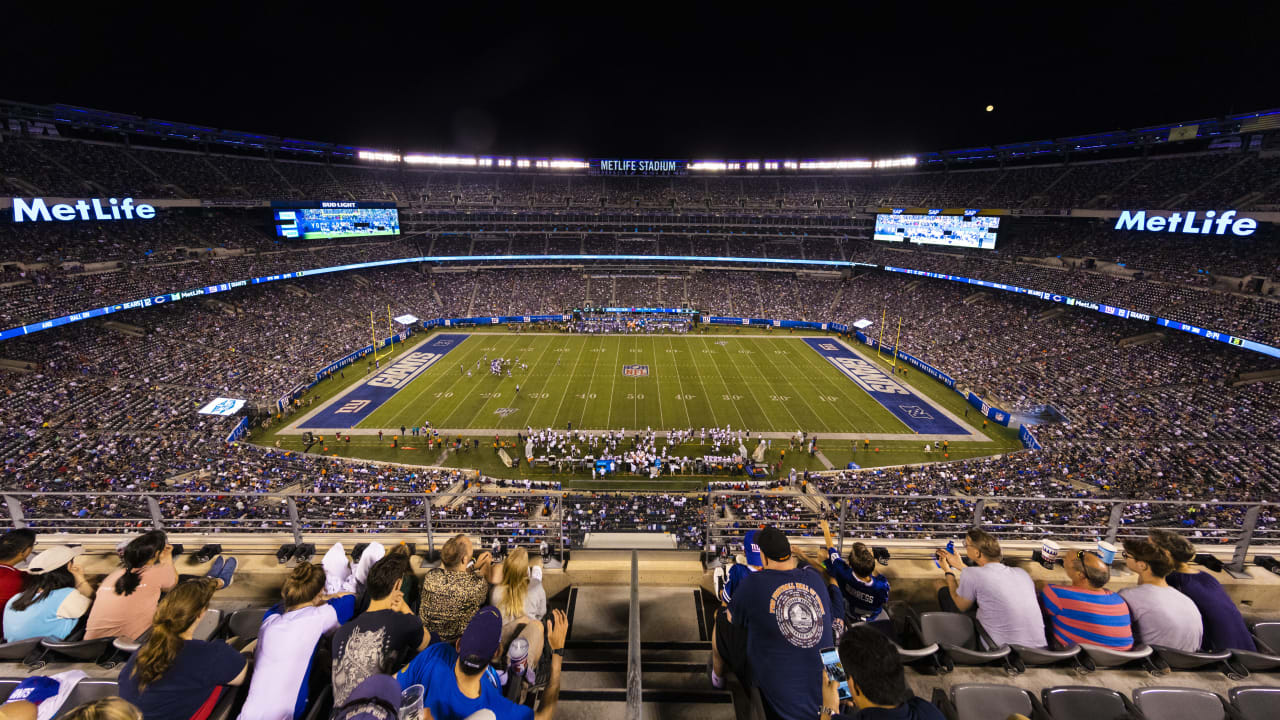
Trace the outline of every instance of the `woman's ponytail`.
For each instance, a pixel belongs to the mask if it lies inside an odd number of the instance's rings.
[[[117,595],[128,596],[141,585],[141,573],[143,568],[164,549],[167,543],[167,537],[163,531],[154,530],[146,533],[133,540],[126,546],[122,555],[125,572],[114,582],[114,590]]]
[[[200,616],[207,608],[218,586],[217,581],[211,578],[199,578],[178,584],[160,603],[155,614],[150,634],[146,642],[138,651],[133,674],[138,687],[141,691],[163,676],[172,665],[185,642],[181,636]]]

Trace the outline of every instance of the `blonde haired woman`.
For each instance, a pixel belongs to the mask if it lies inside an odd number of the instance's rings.
[[[510,553],[501,565],[501,580],[491,590],[491,604],[498,608],[503,618],[502,645],[505,649],[516,635],[517,628],[523,623],[525,628],[518,634],[529,642],[529,668],[535,667],[541,655],[543,646],[543,629],[541,620],[546,614],[546,594],[541,582],[541,567],[530,568],[528,553],[524,547],[518,547]]]
[[[237,686],[245,683],[247,672],[246,658],[225,643],[194,640],[193,635],[220,583],[215,578],[200,578],[178,584],[160,603],[155,613],[150,636],[123,668],[119,677],[119,695],[136,706],[147,720],[184,720],[207,716],[228,686]]]

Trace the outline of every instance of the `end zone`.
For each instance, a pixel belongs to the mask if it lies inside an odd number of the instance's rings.
[[[315,412],[294,425],[292,429],[317,429],[328,430],[353,428],[411,382],[470,336],[466,334],[437,334],[427,339],[412,350],[394,361],[390,365],[359,382]]]
[[[804,342],[821,355],[846,376],[916,433],[949,435],[970,433],[940,408],[928,400],[917,395],[914,390],[892,378],[874,364],[834,338],[804,338]]]

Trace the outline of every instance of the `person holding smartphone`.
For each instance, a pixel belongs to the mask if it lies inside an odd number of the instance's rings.
[[[823,651],[822,690],[822,707],[818,716],[821,720],[946,720],[937,707],[913,694],[906,682],[902,664],[892,643],[878,631],[865,626],[853,626],[843,637],[838,648],[838,662],[832,663],[832,647]]]

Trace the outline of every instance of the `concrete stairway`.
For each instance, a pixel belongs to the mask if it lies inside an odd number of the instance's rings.
[[[710,649],[710,629],[701,589],[693,587],[640,587],[638,593],[642,718],[732,720],[735,716],[733,695],[728,691],[712,689],[707,678],[706,663]],[[630,615],[630,587],[615,585],[583,585],[570,588],[571,629],[563,666],[562,691],[555,717],[576,720],[626,717],[628,674],[628,623]]]

